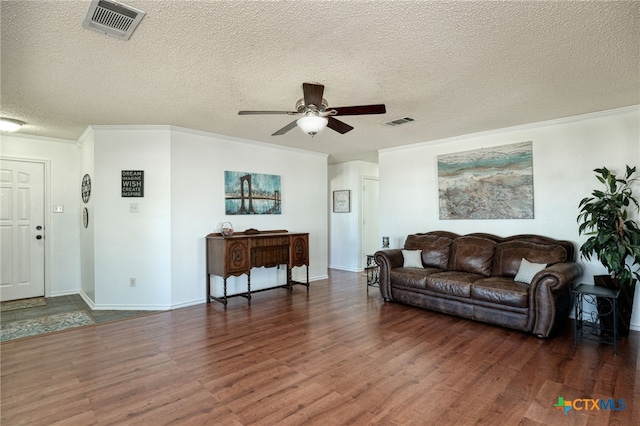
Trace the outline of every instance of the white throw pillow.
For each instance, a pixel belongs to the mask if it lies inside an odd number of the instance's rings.
[[[404,261],[403,267],[410,268],[423,268],[422,260],[421,256],[422,250],[402,250],[402,253]]]
[[[514,279],[514,281],[522,282],[527,284],[531,284],[534,276],[540,271],[546,268],[547,264],[531,263],[523,257],[518,271]]]

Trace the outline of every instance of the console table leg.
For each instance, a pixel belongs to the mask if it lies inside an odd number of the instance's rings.
[[[210,283],[210,275],[208,272],[207,274],[206,288],[207,292],[206,297],[206,302],[209,304],[211,300]]]
[[[225,277],[223,280],[223,288],[224,286],[223,293],[223,301],[224,309],[227,310],[227,280]]]
[[[248,305],[251,305],[251,291],[250,278],[250,274],[251,273],[247,274],[247,295]]]

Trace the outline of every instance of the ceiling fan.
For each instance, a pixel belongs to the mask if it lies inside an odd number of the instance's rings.
[[[271,136],[282,135],[297,126],[301,128],[304,132],[312,136],[316,134],[326,127],[342,134],[349,132],[353,127],[333,117],[336,116],[374,114],[382,114],[386,113],[386,108],[384,104],[365,105],[329,108],[327,102],[323,97],[324,85],[317,83],[302,83],[304,97],[296,102],[296,111],[239,111],[238,115],[283,114],[301,117],[273,133]]]

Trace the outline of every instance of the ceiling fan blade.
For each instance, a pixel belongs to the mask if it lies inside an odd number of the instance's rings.
[[[341,121],[336,119],[331,116],[327,117],[328,121],[327,126],[328,127],[335,131],[339,133],[344,134],[352,130],[354,128],[353,127]]]
[[[238,115],[261,115],[268,114],[277,115],[275,114],[282,115],[287,115],[298,114],[298,112],[286,111],[240,111],[239,110]]]
[[[375,104],[373,105],[366,105],[354,106],[340,107],[334,108],[332,107],[328,109],[337,111],[337,115],[353,115],[376,114],[382,114],[386,113],[386,108],[384,104]]]
[[[297,121],[293,121],[284,127],[273,133],[272,136],[281,135],[285,134],[286,133],[297,126]]]
[[[305,105],[313,104],[319,108],[322,104],[324,85],[319,84],[315,83],[303,83],[303,89]]]

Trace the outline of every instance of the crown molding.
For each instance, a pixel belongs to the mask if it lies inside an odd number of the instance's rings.
[[[586,120],[614,116],[634,112],[640,113],[640,104],[626,107],[589,113],[579,115],[548,120],[486,131],[456,136],[448,138],[439,139],[400,146],[382,149],[377,152],[384,153],[435,145],[474,138],[505,134],[510,132],[535,129],[555,125],[572,123]]]

